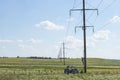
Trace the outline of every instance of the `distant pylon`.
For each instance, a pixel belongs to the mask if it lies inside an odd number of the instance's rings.
[[[62,49],[61,47],[58,54],[58,58],[61,59],[62,57]]]
[[[66,64],[65,61],[65,43],[63,41],[63,54],[64,66]]]

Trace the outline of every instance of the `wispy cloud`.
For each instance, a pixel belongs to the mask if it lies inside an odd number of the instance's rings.
[[[67,22],[71,22],[75,21],[75,18],[71,17],[66,20]]]
[[[26,40],[29,42],[35,44],[42,43],[42,40],[38,39],[30,38],[32,39]]]
[[[18,42],[23,43],[25,41],[21,40],[15,40]]]
[[[6,39],[8,40],[0,40],[0,43],[13,43],[14,41],[15,40],[10,40]]]
[[[43,55],[45,54],[40,54],[42,50],[39,50],[41,49],[34,46],[35,45],[25,44],[18,44],[17,47],[20,52],[17,53],[20,53],[22,55],[33,56],[35,56],[40,55],[38,56]]]
[[[94,41],[104,41],[109,39],[109,34],[112,33],[108,30],[103,30],[96,32],[92,37],[91,35],[91,39]]]
[[[120,16],[113,16],[111,20],[109,21],[112,23],[120,23]]]
[[[87,47],[95,47],[96,46],[96,42],[105,41],[109,40],[110,34],[111,32],[108,30],[102,30],[95,33],[95,34],[90,37],[87,38],[87,44],[86,42]],[[66,47],[72,49],[76,49],[82,47],[83,47],[83,40],[77,38],[73,36],[67,36],[64,40],[66,43]]]
[[[32,45],[22,44],[18,44],[18,47],[22,49],[32,49],[34,47]]]
[[[65,40],[67,45],[65,46],[68,48],[73,48],[73,49],[77,48],[81,46],[83,46],[83,41],[79,39],[75,38],[77,37],[72,36],[68,36],[63,40]]]
[[[44,41],[40,39],[30,38],[32,39],[24,40],[20,39],[16,40],[9,40],[11,39],[2,40],[1,38],[0,43],[21,43],[28,42],[34,44],[38,43],[42,43]]]
[[[115,47],[118,49],[120,49],[120,46]]]
[[[64,30],[64,26],[58,25],[52,22],[47,20],[48,21],[43,21],[37,24],[35,24],[36,27],[40,27],[48,30]]]
[[[26,46],[22,44],[19,44],[18,47],[24,49]]]

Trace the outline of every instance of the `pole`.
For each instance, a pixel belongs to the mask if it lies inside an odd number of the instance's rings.
[[[86,64],[86,22],[85,17],[86,19],[85,10],[86,12],[85,7],[85,0],[83,0],[83,31],[84,43],[84,73],[87,73],[87,71],[86,67],[87,69]]]

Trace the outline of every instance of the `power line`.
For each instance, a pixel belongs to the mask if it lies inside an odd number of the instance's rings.
[[[72,9],[76,7],[75,6],[76,0],[74,0]]]
[[[102,10],[100,14],[103,13],[104,13],[104,11],[113,5],[117,0],[114,0],[109,4]]]
[[[103,13],[104,11],[114,4],[117,0],[113,0],[110,4],[105,7],[99,14]],[[100,6],[103,2],[103,0],[101,0],[97,6],[96,8],[99,8]],[[87,19],[90,19],[92,16],[94,12],[93,11]],[[98,17],[97,15],[95,21],[96,21]]]
[[[104,13],[104,11],[113,5],[117,0],[113,0],[110,4],[105,7],[100,13],[100,14]],[[108,22],[105,24],[96,31],[103,29],[103,28],[108,26],[110,23],[111,22]],[[103,0],[101,0],[98,5],[97,7],[98,9],[103,2]],[[93,11],[89,17],[88,16],[87,22],[89,18],[90,19],[92,16],[94,12]],[[96,16],[95,20],[94,18],[95,22],[96,22],[98,18],[98,16]]]
[[[80,5],[81,4],[83,3],[79,2],[77,5],[76,2],[77,4],[77,0],[74,0],[72,9],[73,9]],[[75,6],[75,4],[76,4],[76,5]]]
[[[70,23],[72,19],[71,15],[69,13],[69,16],[67,20],[67,26],[65,35],[65,39],[68,34],[69,29],[70,27]],[[76,0],[74,0],[72,9],[74,9],[75,8]]]
[[[117,0],[113,0],[110,4],[103,9],[101,13],[102,13],[106,10],[104,9],[107,9],[113,5]],[[112,23],[109,21],[97,30],[98,31],[106,27]],[[101,1],[98,6],[98,7],[102,4],[103,0],[101,0]],[[95,21],[96,21],[96,20],[95,19]]]
[[[69,12],[69,16],[67,20],[67,27],[65,32],[67,32],[65,33],[65,39],[68,36],[69,30],[71,28],[71,24],[70,24],[72,21],[74,21],[74,18],[73,17],[72,18],[70,12]],[[77,0],[74,0],[72,9],[74,9],[75,7],[83,3],[80,2],[76,5]],[[65,41],[64,42],[66,43]],[[76,6],[75,5],[76,5]]]
[[[104,1],[102,0],[98,3],[98,4],[96,8],[98,9],[102,3]],[[94,12],[95,11],[93,11],[88,18],[88,19],[91,18]],[[88,3],[89,5],[93,7],[93,6]]]
[[[96,8],[88,2],[85,3],[87,4],[93,8]]]
[[[91,13],[87,19],[87,21],[91,18],[94,13],[94,11],[92,12]],[[102,4],[103,0],[101,0],[96,8],[98,9],[101,4]],[[95,20],[96,21],[99,14],[98,12],[96,17]],[[93,6],[88,3],[92,8]]]
[[[102,3],[104,1],[102,0],[101,0],[97,6],[96,8],[98,9]],[[95,11],[93,11],[88,18],[89,20],[91,18],[94,12]],[[97,20],[97,15],[96,18]],[[90,4],[89,3],[89,5],[90,5]]]
[[[106,27],[112,23],[110,22],[108,22],[105,24],[96,31],[98,31]]]
[[[98,5],[97,8],[99,8],[103,1],[104,0],[101,0]]]

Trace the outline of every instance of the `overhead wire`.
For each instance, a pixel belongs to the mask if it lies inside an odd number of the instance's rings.
[[[72,9],[75,8],[76,0],[74,0]]]
[[[66,38],[68,34],[68,31],[70,26],[71,16],[69,11],[69,16],[67,20],[67,26],[65,36],[64,38]],[[73,3],[72,9],[76,8],[75,7],[76,0],[74,0]]]
[[[67,25],[65,37],[66,37],[68,36],[68,32],[71,26],[70,24],[72,20],[74,20],[74,18],[72,18],[70,14],[69,15],[67,22]],[[72,9],[76,8],[78,5],[83,4],[80,2],[77,4],[76,5],[77,0],[74,0],[73,3]]]
[[[69,15],[66,21],[67,21],[67,24],[64,37],[63,38],[63,43],[67,43],[66,39],[68,35],[69,30],[71,26],[70,27],[70,23],[72,19],[69,11]],[[74,0],[73,3],[72,9],[74,9],[75,8],[76,0]]]
[[[91,24],[93,27],[93,34],[95,30],[94,31],[94,26],[93,25],[89,20],[93,15],[95,11],[92,11],[91,13],[86,20],[87,20],[87,22]],[[98,9],[102,3],[104,1],[102,0],[98,3],[98,4],[96,8],[96,9]],[[94,20],[96,21],[98,17],[98,13],[99,14],[97,10],[97,14],[97,15]],[[93,7],[94,9],[95,7],[91,5],[92,4],[86,3],[90,5],[89,6]]]
[[[101,12],[102,13],[104,13],[104,11],[113,5],[117,0],[112,0],[112,2],[105,7]]]
[[[98,4],[96,8],[97,10],[99,8],[103,1],[104,0],[101,0]],[[89,20],[91,18],[94,12],[95,11],[93,11],[88,18]],[[96,16],[96,19],[97,19],[98,16]],[[98,14],[99,14],[99,13],[98,12]],[[96,20],[95,20],[95,21],[96,21]]]
[[[68,35],[68,32],[71,26],[70,27],[71,19],[72,19],[70,15],[69,14],[69,18],[67,22],[69,23],[67,25],[65,37],[69,36]],[[107,4],[109,5],[104,8],[103,9],[100,14],[105,13],[103,12],[114,4],[112,3],[116,3],[114,2],[118,0],[114,0],[109,4]],[[94,35],[96,32],[99,31],[104,28],[111,24],[111,22],[109,20],[108,22],[103,25],[103,26],[98,29],[97,30],[97,31],[95,31]],[[78,7],[78,3],[76,6],[76,1],[78,0],[74,0],[72,9],[76,8],[77,5]],[[94,25],[90,22],[89,21],[89,20],[92,16],[94,12],[94,10],[87,19],[87,20],[90,24]],[[99,8],[102,4],[102,3],[105,1],[101,0],[100,1],[97,6],[96,8]],[[94,19],[95,21],[95,23],[98,17],[97,15],[95,19]],[[90,4],[88,5],[92,7],[94,7],[90,5]],[[79,3],[80,6],[81,3]]]
[[[67,43],[66,39],[69,34],[69,29],[70,31],[71,24],[70,24],[72,20],[72,18],[70,14],[70,11],[68,17],[66,21],[67,22],[65,32],[65,34],[63,38],[63,42],[66,43]],[[74,0],[73,3],[72,9],[74,9],[75,8],[76,0]]]
[[[92,11],[88,18],[87,17],[87,21],[93,25],[91,22],[89,22],[90,17],[91,18],[95,11]],[[98,4],[96,8],[97,9],[99,8],[103,1],[104,0],[101,0]],[[97,15],[94,20],[96,21],[98,17],[99,13],[97,10],[97,14]],[[94,8],[93,6],[92,6],[88,3],[90,6]],[[93,27],[93,29],[94,29],[94,28]],[[93,31],[94,33],[94,30]]]
[[[101,13],[98,14],[101,14],[102,13],[107,9],[112,6],[115,2],[116,1],[118,0],[113,0],[110,4],[103,9]],[[106,23],[96,31],[96,32],[106,27],[112,23],[110,21]],[[103,0],[101,0],[98,5],[97,8],[99,8],[103,2]],[[96,16],[95,21],[96,22],[98,17],[99,16]],[[92,13],[88,19],[94,14]],[[88,21],[88,20],[87,19],[87,21]]]
[[[66,29],[65,37],[67,37],[70,25],[71,19],[72,19],[70,14],[69,14],[69,16],[67,20],[67,28]],[[74,0],[72,9],[74,9],[75,7],[76,0]],[[70,13],[70,12],[69,13]]]
[[[101,0],[98,5],[97,8],[98,10],[100,6],[101,6],[103,2],[103,0]],[[98,14],[95,19],[96,22],[99,14],[99,13],[98,11]]]
[[[110,20],[109,22],[108,22],[98,29],[97,31],[99,31],[104,28],[111,24]]]
[[[98,5],[97,8],[99,8],[103,1],[104,0],[101,0]]]
[[[75,8],[82,4],[82,2],[79,2],[77,5],[76,3],[77,1],[78,0],[74,0],[75,2],[74,7]],[[76,4],[76,6],[75,5]]]
[[[117,0],[113,0],[109,5],[104,8],[100,14],[104,12],[107,8],[111,7]],[[106,27],[112,23],[109,21],[97,30],[98,31]],[[102,0],[102,1],[103,1],[104,0]]]
[[[69,14],[69,18],[67,22],[69,23],[67,25],[65,37],[69,34],[68,33],[70,26],[71,19],[72,19],[70,15]],[[116,3],[114,2],[118,0],[114,0],[109,4],[107,4],[109,5],[105,7],[100,14],[104,12],[105,10],[111,6],[112,6],[113,3]],[[72,9],[76,8],[78,5],[79,4],[76,5],[77,0],[74,0]],[[97,31],[101,29],[102,29],[110,24],[110,22],[107,23],[102,26],[102,27],[97,30]],[[93,23],[89,22],[89,20],[92,16],[94,12],[94,10],[87,19],[87,21],[91,24]],[[98,9],[102,4],[104,0],[100,0],[100,1],[97,6]],[[98,16],[96,16],[95,21],[97,20]],[[89,6],[93,7],[93,6],[89,4]],[[81,3],[80,1],[79,6]],[[88,4],[88,3],[87,2],[87,4]]]

